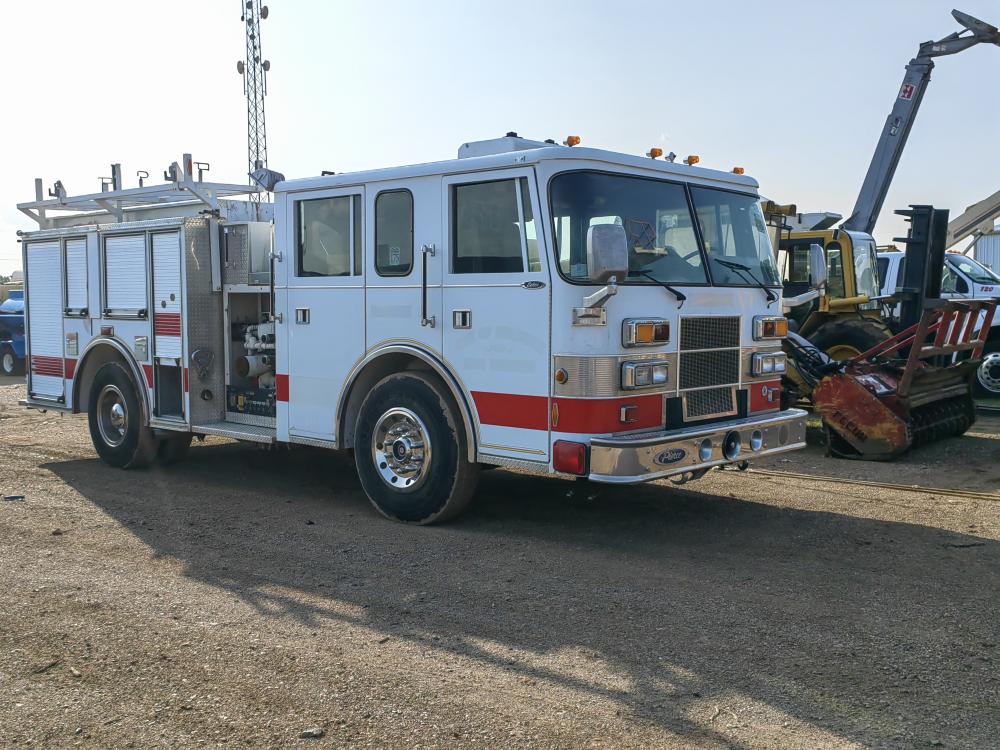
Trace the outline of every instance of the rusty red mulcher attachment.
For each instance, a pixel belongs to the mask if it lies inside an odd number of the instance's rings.
[[[796,359],[798,367],[817,380],[811,397],[816,410],[822,416],[831,456],[880,461],[897,457],[912,446],[964,433],[976,421],[971,382],[979,362],[997,304],[995,300],[941,300],[931,309],[924,310],[917,323],[849,361],[834,362],[798,336],[786,348]]]

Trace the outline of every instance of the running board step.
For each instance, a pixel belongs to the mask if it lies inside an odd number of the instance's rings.
[[[245,441],[268,444],[274,444],[276,440],[276,428],[248,425],[224,421],[220,421],[201,425],[192,426],[191,431],[197,434],[220,436]]]

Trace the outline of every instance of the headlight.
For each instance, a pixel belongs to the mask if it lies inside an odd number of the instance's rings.
[[[781,316],[756,316],[753,320],[753,336],[754,340],[780,339],[786,337],[788,333],[788,322],[786,318]]]
[[[779,352],[773,353],[756,353],[752,356],[751,371],[751,375],[756,376],[770,374],[781,374],[785,372],[786,366],[786,359],[784,354]]]
[[[625,390],[629,390],[664,385],[669,381],[668,363],[664,361],[652,361],[650,362],[627,362],[622,365],[621,374],[621,387]]]

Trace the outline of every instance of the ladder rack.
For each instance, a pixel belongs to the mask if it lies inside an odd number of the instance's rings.
[[[42,180],[35,179],[36,200],[17,204],[18,209],[37,223],[41,229],[53,228],[55,224],[49,212],[93,213],[99,215],[109,214],[119,222],[124,222],[126,209],[203,205],[211,212],[218,212],[220,207],[219,199],[259,194],[260,187],[244,184],[205,182],[194,177],[190,153],[183,156],[183,171],[175,161],[164,175],[170,182],[158,185],[143,185],[133,188],[121,189],[119,177],[111,190],[75,196],[66,195],[59,181],[50,192],[50,198],[44,198]]]

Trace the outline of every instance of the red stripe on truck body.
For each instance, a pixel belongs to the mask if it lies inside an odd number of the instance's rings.
[[[663,394],[633,396],[603,399],[554,398],[552,402],[551,428],[560,433],[604,434],[661,427],[663,423]],[[535,430],[547,430],[550,424],[549,397],[474,391],[472,394],[478,414],[480,424]],[[622,420],[622,407],[626,410]]]
[[[536,430],[548,430],[548,398],[544,396],[534,396],[473,391],[472,395],[481,424]]]

